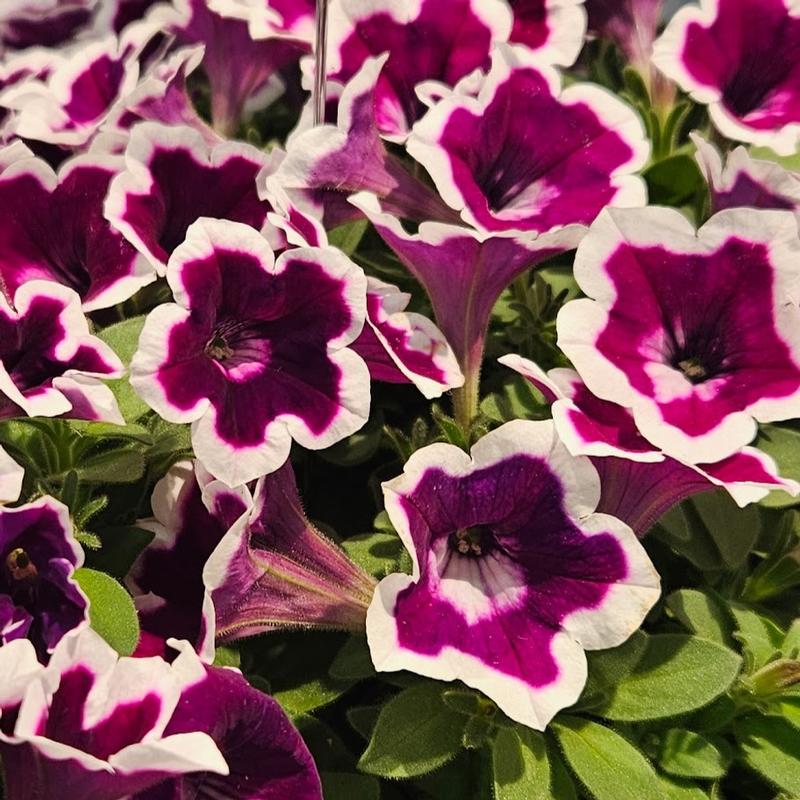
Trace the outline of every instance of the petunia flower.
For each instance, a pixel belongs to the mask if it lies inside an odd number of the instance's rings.
[[[40,657],[45,658],[69,632],[79,630],[88,624],[88,601],[73,577],[74,571],[83,564],[83,551],[74,537],[68,510],[64,505],[50,497],[43,497],[31,503],[14,508],[0,507],[0,644],[27,637],[33,643]]]
[[[631,409],[638,429],[650,443],[668,455],[690,464],[715,463],[734,454],[754,438],[758,423],[793,418],[800,414],[800,313],[796,300],[800,291],[800,246],[795,218],[789,212],[731,208],[716,214],[696,234],[690,223],[676,210],[655,207],[637,210],[609,209],[602,213],[579,246],[575,262],[575,277],[587,298],[571,301],[562,308],[557,321],[558,343],[594,395]]]
[[[222,16],[247,21],[251,37],[255,40],[282,37],[295,39],[312,44],[314,40],[316,4],[314,0],[207,0],[210,9]]]
[[[447,96],[416,124],[407,143],[408,152],[428,170],[444,200],[469,224],[488,231],[517,230],[543,232],[571,223],[589,224],[605,206],[640,206],[646,203],[646,190],[642,179],[634,173],[643,167],[650,151],[640,120],[631,109],[599,87],[578,83],[561,90],[559,75],[549,67],[527,65],[521,50],[499,45],[495,48],[492,67],[477,98],[458,94]]]
[[[655,45],[653,59],[655,65],[692,96],[696,102],[707,105],[712,122],[723,135],[731,139],[770,147],[781,155],[791,155],[800,144],[800,6],[795,0],[701,0],[700,5],[688,5],[675,15]]]
[[[497,234],[481,233],[469,228],[433,222],[422,222],[415,234],[407,233],[392,211],[375,196],[365,192],[351,197],[351,202],[367,216],[383,239],[404,265],[422,284],[431,300],[437,323],[454,352],[465,379],[463,389],[458,389],[454,397],[460,420],[467,425],[477,411],[478,380],[491,311],[502,292],[515,278],[546,259],[575,247],[586,231],[582,225],[570,225],[539,235],[535,233],[504,232]]]
[[[232,487],[275,470],[287,459],[292,439],[310,449],[325,448],[358,430],[367,420],[369,407],[369,373],[362,359],[346,347],[359,335],[365,320],[366,277],[344,254],[329,248],[298,248],[285,252],[275,262],[272,250],[257,231],[240,223],[202,218],[188,229],[186,240],[172,255],[166,275],[177,302],[157,307],[147,318],[131,368],[131,383],[149,405],[170,422],[192,422],[192,442],[196,455],[213,474]]]
[[[435,444],[413,453],[401,476],[383,485],[387,513],[412,557],[413,575],[392,574],[380,582],[367,616],[367,637],[373,661],[379,671],[407,670],[442,680],[459,680],[487,694],[510,718],[541,731],[559,710],[574,703],[587,680],[584,651],[618,646],[636,630],[659,596],[659,577],[630,528],[612,516],[594,513],[600,496],[600,481],[588,459],[571,457],[557,438],[552,421],[515,421],[506,424],[480,439],[469,455],[451,445]]]
[[[91,311],[124,301],[157,276],[152,267],[103,217],[103,204],[110,181],[124,165],[121,158],[88,155],[75,157],[62,165],[57,175],[44,160],[36,157],[24,146],[14,145],[0,154],[0,204],[6,211],[0,230],[0,275],[6,292],[11,296],[27,281],[39,279],[53,281],[72,288],[81,296],[83,311]]]
[[[696,160],[708,183],[711,197],[711,207],[713,212],[729,208],[744,207],[793,210],[800,219],[800,176],[784,168],[778,163],[752,158],[744,147],[740,146],[728,153],[724,165],[721,154],[715,147],[697,134],[693,133],[689,136],[697,147]]]
[[[79,296],[71,289],[48,281],[34,280],[25,283],[14,293],[13,308],[4,296],[0,297],[0,418],[20,416],[67,416],[74,419],[101,420],[124,424],[112,392],[98,379],[122,377],[123,366],[116,354],[104,343],[90,334],[87,321],[81,310]]]
[[[330,23],[327,75],[334,80],[345,84],[359,71],[368,58],[388,54],[377,82],[374,98],[376,122],[381,135],[392,141],[403,141],[426,109],[414,90],[420,83],[434,81],[449,87],[477,69],[488,67],[493,41],[507,41],[513,22],[508,5],[500,0],[375,0],[366,4],[357,0],[335,0],[329,12]]]
[[[183,461],[174,465],[156,485],[152,496],[153,520],[138,520],[137,527],[154,532],[154,538],[139,556],[131,568],[126,583],[134,596],[142,632],[137,653],[164,655],[169,638],[185,640],[193,645],[204,661],[213,662],[215,629],[214,610],[202,579],[205,563],[234,522],[252,506],[252,497],[246,487],[229,488],[216,479],[198,462]]]
[[[135,88],[139,77],[139,65],[138,56],[153,31],[147,26],[140,26],[120,40],[113,36],[79,45],[65,51],[44,80],[28,80],[3,92],[0,96],[0,105],[18,111],[8,125],[11,131],[21,137],[66,147],[81,147],[89,141],[108,117],[119,100]]]
[[[105,216],[150,262],[159,274],[164,274],[169,256],[185,239],[189,226],[201,217],[214,217],[245,223],[259,229],[263,228],[271,206],[257,196],[256,178],[261,171],[272,173],[281,156],[279,152],[268,155],[245,143],[225,142],[211,147],[195,128],[142,122],[133,128],[125,155],[126,167],[110,184],[104,208]]]
[[[204,770],[221,776],[230,773],[225,759],[209,734],[197,729],[176,734],[165,733],[183,693],[204,678],[205,672],[196,655],[187,649],[171,665],[159,658],[120,658],[91,628],[64,638],[56,648],[47,668],[26,686],[12,731],[3,730],[0,740],[7,800],[26,800],[46,796],[55,787],[67,797],[85,800],[120,800],[174,776]]]
[[[755,447],[747,446],[719,462],[706,464],[685,464],[666,455],[646,440],[638,429],[631,410],[592,395],[575,370],[558,368],[546,372],[533,362],[516,355],[504,355],[499,361],[522,375],[536,387],[551,404],[551,413],[559,437],[572,455],[588,455],[601,477],[602,494],[598,509],[617,517],[630,526],[638,536],[644,536],[658,519],[673,506],[692,495],[724,487],[740,507],[761,500],[772,490],[781,489],[795,495],[800,493],[800,483],[781,477],[773,460]]]
[[[316,767],[307,746],[276,700],[250,686],[237,670],[205,667],[205,673],[184,689],[174,713],[165,730],[165,736],[191,735],[193,731],[204,731],[212,738],[228,765],[228,773],[224,775],[213,771],[186,773],[133,796],[132,800],[181,800],[185,798],[235,798],[239,800],[322,800],[322,791]],[[185,643],[180,649],[187,650]]]
[[[586,12],[583,6],[584,0],[509,0],[513,13],[513,25],[508,41],[513,44],[524,45],[535,53],[536,57],[543,62],[566,67],[574,63],[583,46],[587,22]]]
[[[98,0],[4,0],[0,22],[0,55],[5,49],[20,50],[37,46],[46,47],[56,47],[65,43],[88,26]]]
[[[11,503],[17,501],[21,493],[24,476],[24,468],[17,463],[3,448],[0,448],[0,504]]]
[[[322,219],[328,229],[358,217],[357,211],[347,201],[348,196],[363,190],[372,192],[386,202],[392,212],[408,219],[458,221],[458,216],[423,182],[412,175],[402,160],[387,150],[377,125],[374,96],[381,71],[386,55],[367,59],[359,71],[344,88],[338,105],[336,125],[328,124],[317,126],[290,138],[285,158],[273,175],[263,176],[262,195],[266,197],[286,195],[293,204],[304,213]]]
[[[30,79],[42,81],[48,76],[60,57],[57,50],[39,47],[32,47],[25,50],[8,54],[0,60],[0,98],[8,90]],[[13,113],[0,102],[0,141],[11,140],[12,135],[10,131],[6,131],[5,127]]]
[[[271,630],[290,627],[363,631],[367,610],[375,588],[375,581],[349,558],[338,546],[318,531],[305,517],[291,464],[287,462],[278,470],[260,479],[255,488],[253,509],[234,523],[206,564],[203,579],[214,606],[218,641],[230,641]]]
[[[3,680],[0,684],[0,732],[8,733],[13,726],[17,711],[28,686],[38,678],[44,669],[38,658],[33,644],[28,639],[16,639],[0,647],[0,672],[3,676]]]
[[[158,6],[149,18],[174,37],[179,45],[193,45],[200,44],[204,45],[203,70],[208,78],[211,92],[211,115],[214,127],[221,135],[230,136],[235,133],[246,109],[266,106],[269,99],[282,92],[282,84],[278,74],[280,70],[298,61],[309,49],[308,43],[300,39],[283,36],[259,40],[252,39],[247,22],[234,16],[224,16],[212,9],[206,0],[175,0],[171,6]]]

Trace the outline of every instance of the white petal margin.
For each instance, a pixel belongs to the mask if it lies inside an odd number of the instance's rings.
[[[0,647],[0,673],[3,677],[0,687],[0,718],[2,714],[2,710],[16,707],[21,701],[27,688],[42,672],[44,668],[39,662],[33,644],[27,639],[16,639]]]
[[[24,475],[24,468],[17,463],[3,448],[0,448],[0,504],[14,502],[18,500],[21,492]],[[5,674],[1,669],[0,674]]]
[[[587,27],[587,15],[584,5],[584,0],[546,0],[546,20],[549,31],[545,43],[532,51],[536,57],[545,63],[563,67],[572,66],[583,48]]]
[[[486,435],[472,449],[471,456],[451,445],[435,444],[415,452],[406,464],[403,475],[382,485],[387,513],[412,557],[413,575],[391,574],[380,582],[367,613],[367,639],[376,671],[408,670],[446,682],[458,679],[488,695],[509,717],[541,731],[558,711],[576,702],[585,684],[587,669],[583,648],[596,649],[615,646],[626,639],[639,625],[660,594],[659,577],[632,531],[624,523],[606,515],[593,513],[600,499],[599,477],[588,459],[572,457],[558,440],[552,421],[533,422],[518,420],[506,424]],[[439,469],[453,477],[464,476],[519,454],[544,458],[563,485],[565,510],[588,535],[605,531],[611,533],[624,549],[629,571],[624,584],[613,587],[599,609],[589,612],[574,612],[565,621],[565,629],[554,633],[550,651],[559,668],[559,678],[546,687],[534,688],[519,679],[494,669],[479,659],[446,645],[438,656],[422,655],[400,645],[395,610],[397,596],[420,579],[419,558],[429,554],[418,553],[411,536],[409,521],[402,504],[402,497],[412,492],[429,469]]]

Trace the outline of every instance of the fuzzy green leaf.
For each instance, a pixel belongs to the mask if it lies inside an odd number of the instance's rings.
[[[784,719],[774,716],[753,715],[739,721],[734,728],[745,763],[765,777],[771,783],[794,796],[800,795],[800,736],[797,729]]]
[[[778,651],[782,648],[784,637],[784,632],[770,620],[743,604],[735,602],[730,602],[728,607],[735,620],[737,629],[736,638],[741,641],[748,658],[751,671],[762,666]]]
[[[693,633],[700,637],[728,645],[732,643],[730,621],[715,599],[706,593],[695,589],[682,589],[674,592],[667,597],[666,604],[668,611]]]
[[[665,732],[662,740],[658,760],[662,769],[672,775],[687,778],[716,779],[724,775],[727,770],[729,760],[713,743],[703,736],[685,729],[673,728]]]
[[[90,602],[89,615],[90,625],[103,639],[121,655],[128,656],[134,652],[139,639],[139,626],[137,614],[131,597],[121,584],[106,574],[92,569],[82,568],[76,571],[75,578]]]
[[[550,778],[550,768],[544,740],[542,734],[518,726],[514,729],[499,729],[492,745],[492,759],[495,800],[547,800],[551,797]]]
[[[110,346],[127,367],[138,347],[138,342],[145,320],[145,316],[138,316],[120,322],[102,329],[95,335]],[[149,406],[138,396],[131,386],[127,377],[106,382],[116,398],[122,415],[126,421],[133,422],[149,410]]]

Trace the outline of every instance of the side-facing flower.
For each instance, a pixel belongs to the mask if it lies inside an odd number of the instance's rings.
[[[655,45],[653,62],[667,75],[678,83],[696,102],[708,105],[711,119],[721,133],[731,139],[769,146],[782,155],[791,155],[800,143],[800,6],[796,0],[701,0],[700,5],[688,5],[675,15]]]
[[[330,10],[331,28],[329,42],[328,77],[345,84],[358,72],[368,58],[388,54],[377,83],[374,98],[376,122],[381,133],[391,141],[404,141],[412,125],[424,114],[425,107],[415,92],[418,84],[432,80],[450,87],[475,70],[488,66],[493,41],[507,41],[512,23],[509,6],[500,0],[375,0],[366,4],[357,0],[335,0]]]
[[[800,246],[795,218],[790,212],[732,208],[716,214],[697,232],[677,210],[654,207],[645,209],[609,209],[603,212],[579,246],[573,272],[587,298],[571,301],[562,308],[557,321],[558,343],[594,395],[631,409],[638,429],[654,446],[686,463],[714,463],[734,454],[754,438],[758,421],[765,422],[797,417],[800,412]]]
[[[544,62],[561,66],[571,66],[575,61],[583,46],[587,22],[586,12],[583,6],[584,0],[509,0],[514,16],[513,26],[508,40],[514,44],[524,45],[535,53],[537,58]]]
[[[45,79],[26,81],[4,92],[0,99],[0,104],[18,111],[9,124],[10,128],[17,136],[68,147],[77,147],[86,144],[109,115],[117,102],[135,87],[139,76],[138,54],[146,42],[145,28],[137,28],[136,34],[125,40],[112,37],[73,47],[59,59]]]
[[[323,535],[308,521],[303,510],[291,464],[287,462],[278,470],[260,479],[254,491],[254,503],[251,512],[236,521],[206,564],[203,579],[214,606],[218,641],[230,641],[275,629],[290,627],[362,631],[376,582],[358,566],[333,542]]]
[[[99,379],[121,377],[125,368],[114,352],[100,340],[90,334],[87,321],[81,310],[80,297],[71,289],[48,281],[34,280],[21,285],[14,295],[12,307],[4,296],[0,298],[0,418],[19,416],[66,416],[76,419],[101,420],[124,424],[113,394]]]
[[[227,763],[227,774],[206,770],[181,775],[135,795],[131,800],[183,800],[187,798],[232,798],[236,800],[323,800],[320,779],[312,757],[299,733],[275,700],[249,685],[237,670],[206,667],[203,675],[199,673],[193,683],[184,689],[173,715],[165,730],[165,736],[179,736],[202,730],[212,738]]]
[[[155,279],[155,270],[103,217],[103,204],[110,181],[122,166],[122,159],[108,156],[78,156],[65,163],[56,174],[44,160],[36,157],[25,147],[11,146],[2,153],[15,149],[16,157],[10,163],[0,155],[8,165],[0,168],[0,205],[6,210],[0,228],[0,275],[6,292],[12,296],[24,282],[37,279],[53,281],[72,288],[80,295],[84,312],[107,307],[126,300],[144,285]]]
[[[283,253],[276,262],[268,244],[258,232],[244,224],[203,218],[189,227],[186,240],[172,255],[166,275],[177,302],[157,307],[147,318],[131,368],[131,384],[160,415],[171,422],[191,422],[194,451],[207,468],[228,485],[236,486],[277,469],[287,459],[292,439],[310,449],[325,448],[358,430],[367,420],[370,399],[368,370],[362,359],[348,348],[361,331],[366,315],[366,277],[343,253],[329,248],[297,248]]]
[[[541,235],[534,233],[505,232],[497,234],[481,233],[470,228],[434,222],[423,222],[415,234],[408,233],[394,214],[376,196],[363,192],[351,198],[351,202],[363,212],[403,264],[422,284],[431,300],[437,323],[454,352],[465,379],[464,389],[459,389],[455,399],[461,421],[468,425],[477,410],[478,380],[491,311],[504,289],[519,275],[550,257],[574,248],[586,231],[582,225],[569,225]]]
[[[87,628],[76,635],[65,637],[55,650],[47,668],[26,687],[12,732],[4,729],[0,739],[7,800],[31,800],[49,795],[55,786],[68,797],[84,800],[121,800],[173,776],[203,770],[226,776],[229,772],[226,762],[210,735],[196,729],[176,734],[165,733],[183,691],[203,678],[205,670],[195,654],[187,649],[171,665],[160,658],[121,658],[93,631]]]
[[[316,126],[290,139],[285,158],[273,176],[264,177],[263,195],[268,197],[285,195],[299,210],[323,220],[328,230],[359,215],[347,201],[348,196],[359,191],[369,191],[383,199],[394,213],[409,219],[458,221],[458,216],[423,182],[412,176],[398,157],[388,152],[377,127],[374,96],[385,56],[367,59],[361,69],[344,88],[337,110],[337,123]]]
[[[587,84],[574,84],[562,90],[559,76],[553,68],[527,64],[522,50],[497,44],[491,67],[477,98],[455,92],[437,103],[414,127],[406,145],[410,154],[427,168],[443,199],[470,224],[487,231],[517,230],[543,232],[572,223],[589,224],[605,206],[640,206],[646,204],[646,189],[642,179],[634,174],[645,165],[650,150],[640,120],[633,110],[601,88]]]
[[[257,196],[256,178],[261,171],[272,172],[281,154],[277,152],[268,155],[249,145],[228,141],[211,147],[196,129],[183,126],[170,126],[147,122],[134,126],[125,155],[126,168],[110,183],[104,211],[106,217],[150,262],[159,274],[164,274],[169,256],[185,239],[189,226],[201,217],[212,217],[246,223],[257,229],[264,227],[271,206]]]
[[[229,136],[235,133],[248,103],[259,107],[267,104],[258,100],[259,95],[275,96],[276,80],[279,94],[281,83],[277,74],[279,70],[297,61],[309,48],[307,42],[285,36],[254,40],[245,21],[232,16],[224,16],[213,10],[207,0],[175,0],[172,5],[157,8],[151,19],[155,20],[181,44],[204,44],[203,69],[208,78],[211,92],[211,115],[215,129],[223,135]]]
[[[774,460],[755,447],[747,446],[721,461],[708,464],[684,464],[666,455],[648,442],[638,429],[631,411],[610,401],[601,399],[592,394],[574,370],[558,368],[545,372],[533,362],[516,355],[505,355],[499,361],[522,375],[541,391],[551,406],[551,411],[558,435],[572,455],[589,455],[601,478],[602,493],[598,509],[617,517],[630,526],[639,537],[644,536],[664,513],[678,503],[694,494],[724,487],[740,507],[761,500],[772,490],[780,489],[796,496],[800,491],[800,483],[780,477]]]
[[[600,481],[588,458],[572,458],[557,438],[552,422],[513,421],[485,436],[473,448],[470,456],[452,445],[435,444],[414,453],[401,476],[383,485],[387,512],[412,557],[413,575],[392,574],[380,582],[367,616],[367,636],[374,664],[380,671],[407,670],[443,680],[461,680],[489,695],[510,718],[542,730],[557,711],[576,701],[586,681],[585,649],[612,648],[631,636],[659,596],[659,577],[630,528],[612,516],[594,513],[600,496]]]
[[[132,566],[126,582],[134,597],[142,632],[137,653],[165,655],[169,638],[185,640],[193,645],[204,661],[213,662],[215,628],[213,607],[202,580],[205,563],[234,522],[252,506],[252,497],[246,487],[229,488],[209,474],[199,462],[182,461],[174,465],[156,485],[152,497],[153,519],[137,521],[138,527],[154,532],[154,537]]]
[[[712,212],[716,212],[728,208],[743,207],[792,210],[800,220],[800,175],[791,172],[775,162],[752,158],[744,147],[740,146],[728,153],[724,165],[721,154],[715,147],[693,132],[690,136],[697,148],[696,160],[709,185]]]
[[[66,634],[84,627],[88,619],[88,601],[73,578],[74,571],[83,564],[83,552],[74,537],[68,510],[64,505],[50,497],[44,497],[31,503],[14,508],[0,508],[0,645],[21,638],[31,639],[41,657],[46,657]]]

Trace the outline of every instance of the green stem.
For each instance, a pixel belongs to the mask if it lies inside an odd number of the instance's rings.
[[[452,394],[455,420],[468,437],[473,421],[478,414],[479,402],[479,391],[481,358],[468,360],[472,362],[461,365],[465,380],[462,386],[453,390]]]

